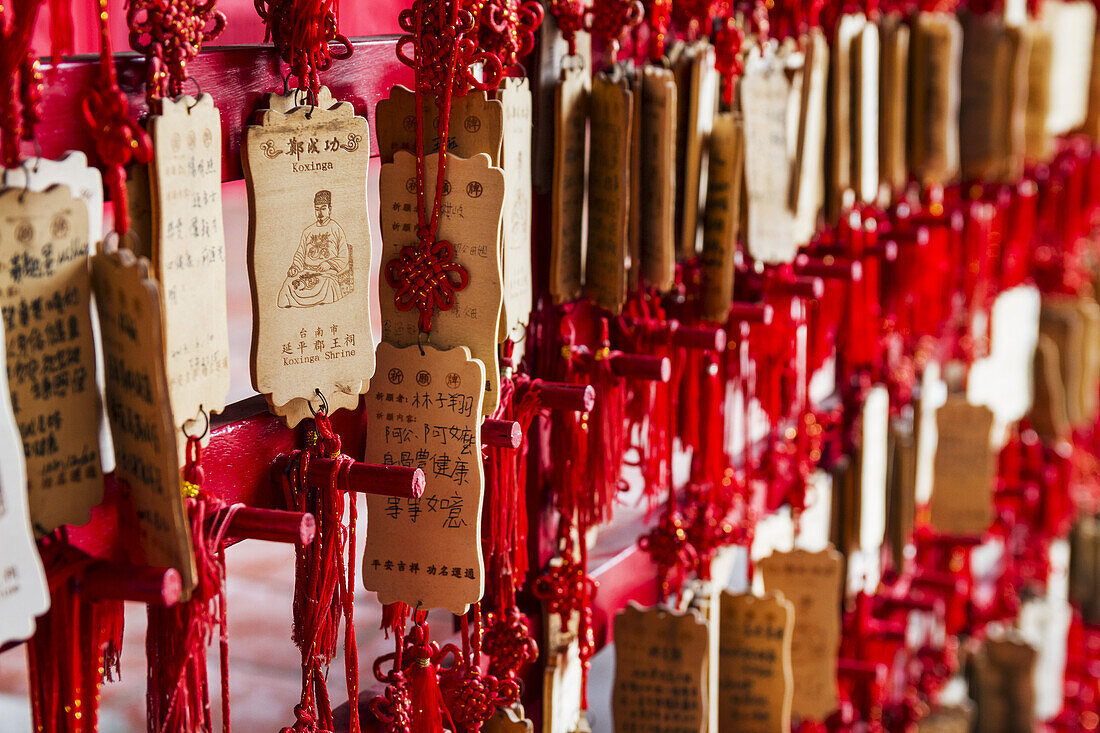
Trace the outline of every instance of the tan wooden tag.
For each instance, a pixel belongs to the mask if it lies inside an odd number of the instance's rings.
[[[861,414],[860,437],[859,497],[860,509],[860,522],[858,526],[859,549],[876,556],[884,541],[886,521],[886,503],[888,460],[889,398],[887,389],[881,385],[875,385],[866,394]]]
[[[584,69],[565,69],[555,92],[555,130],[552,198],[553,202],[549,283],[551,295],[555,303],[559,304],[575,300],[581,295],[582,285],[581,273],[585,196],[586,189],[587,131],[589,100],[589,79]]]
[[[35,617],[45,612],[50,606],[50,593],[42,562],[36,544],[29,511],[26,467],[23,444],[12,407],[8,383],[7,368],[0,370],[0,534],[4,539],[0,555],[0,566],[4,569],[0,579],[0,644],[29,638],[35,629]],[[6,364],[6,339],[0,338],[0,364]],[[6,318],[0,325],[0,337],[4,333]]]
[[[58,160],[39,158],[25,159],[19,167],[3,170],[3,177],[0,185],[27,189],[42,192],[56,184],[67,185],[74,196],[85,203],[88,214],[88,240],[90,247],[103,239],[104,191],[101,172],[95,167],[89,165],[86,155],[79,151],[68,151]],[[104,473],[114,470],[113,447],[106,414],[101,411],[99,439],[101,465]],[[97,389],[102,396],[104,378],[101,352],[97,351],[95,356]],[[98,333],[97,315],[92,309],[92,333]]]
[[[677,127],[679,175],[677,179],[682,185],[676,190],[680,237],[680,257],[685,258],[695,257],[696,252],[703,199],[706,189],[707,143],[718,108],[719,77],[715,67],[715,48],[706,41],[698,41],[683,48],[676,67],[677,85],[677,98],[681,107]]]
[[[1091,59],[1090,82],[1087,113],[1083,131],[1095,141],[1100,140],[1100,26],[1094,36]]]
[[[1004,160],[1007,154],[1008,114],[1008,90],[1010,82],[1010,50],[1005,25],[1002,19],[992,14],[963,12],[960,17],[963,34],[961,70],[961,99],[959,117],[961,162],[963,177],[970,179],[996,180],[1004,167]]]
[[[491,414],[499,403],[500,367],[496,357],[498,326],[503,300],[500,254],[498,238],[505,197],[505,174],[500,168],[491,167],[488,155],[481,154],[469,159],[448,156],[442,213],[436,238],[452,243],[454,250],[454,260],[465,268],[469,277],[469,286],[455,294],[453,309],[433,313],[431,334],[425,338],[419,331],[417,310],[399,311],[394,302],[394,291],[384,279],[380,286],[383,340],[397,346],[408,346],[423,342],[431,343],[439,348],[468,347],[473,357],[483,362],[486,374],[483,414]],[[416,163],[412,154],[399,150],[393,163],[383,165],[380,177],[382,248],[383,267],[405,247],[417,242]],[[438,160],[433,153],[425,161],[425,187],[434,192]]]
[[[583,669],[579,656],[579,646],[575,635],[570,642],[561,648],[547,647],[542,689],[542,730],[546,733],[581,733],[589,730],[585,713],[581,708]]]
[[[718,323],[726,322],[733,296],[734,268],[740,224],[741,194],[744,158],[743,124],[739,113],[722,113],[716,117],[712,131],[709,158],[708,191],[707,196],[702,257],[703,269],[702,305],[704,319]]]
[[[526,718],[522,704],[517,703],[510,708],[498,708],[490,719],[486,721],[482,729],[485,733],[535,733],[532,721]]]
[[[284,94],[274,93],[263,94],[260,109],[267,109],[286,114],[296,107],[301,106],[314,106],[328,109],[337,103],[328,87],[323,85],[319,87],[315,100],[311,98],[308,92],[296,89],[291,90]]]
[[[943,706],[937,705],[928,716],[920,719],[917,723],[917,733],[971,733],[973,721],[973,711],[969,708],[962,706]]]
[[[195,586],[195,565],[188,518],[184,506],[174,423],[168,396],[161,297],[148,261],[126,250],[106,251],[102,245],[91,263],[106,370],[106,404],[115,444],[116,475],[124,487],[124,495],[135,514],[144,564],[178,569],[185,594]]]
[[[840,636],[840,615],[842,572],[841,555],[830,546],[825,550],[814,553],[801,550],[785,553],[774,553],[758,562],[758,568],[762,573],[765,592],[778,591],[794,605],[795,617],[791,654],[794,683],[792,714],[796,719],[823,720],[837,708],[836,668]]]
[[[459,157],[471,157],[482,153],[489,154],[493,166],[499,166],[501,143],[505,123],[502,102],[496,99],[489,99],[485,91],[475,91],[452,99],[448,130],[448,152]],[[415,94],[402,85],[394,85],[388,98],[380,100],[376,106],[377,132],[382,163],[393,162],[396,153],[403,150],[416,155]],[[434,100],[426,98],[423,102],[424,119],[425,155],[439,152],[438,122],[439,113]]]
[[[515,362],[522,358],[525,331],[530,319],[533,301],[532,261],[531,257],[532,157],[532,97],[528,80],[511,77],[503,81],[499,93],[504,115],[504,130],[501,157],[505,180],[505,195],[503,207],[503,306],[506,334],[516,345]]]
[[[676,140],[677,102],[675,78],[671,70],[653,65],[645,65],[642,71],[642,101],[641,138],[635,148],[643,152],[640,180],[641,192],[641,273],[644,284],[666,293],[673,285],[676,249],[675,214],[676,186],[675,144]]]
[[[901,13],[887,13],[882,16],[879,25],[881,59],[880,74],[879,166],[881,179],[894,198],[905,189],[908,182],[908,169],[906,163],[906,126],[908,103],[908,65],[910,38],[910,29]]]
[[[1047,122],[1051,112],[1051,103],[1053,39],[1048,29],[1036,22],[1030,22],[1026,27],[1026,34],[1029,39],[1030,52],[1028,56],[1027,87],[1027,96],[1025,122],[1025,157],[1031,162],[1044,162],[1053,155],[1054,140],[1047,127]]]
[[[91,508],[102,500],[103,482],[97,435],[101,424],[100,398],[95,381],[95,348],[90,311],[91,284],[88,269],[88,217],[86,208],[66,186],[56,185],[43,192],[11,188],[0,191],[0,311],[3,315],[11,402],[24,446],[31,518],[37,534],[42,535],[63,524],[82,525],[88,521]]]
[[[1085,346],[1086,326],[1076,298],[1051,297],[1043,300],[1040,315],[1040,333],[1047,335],[1052,339],[1058,350],[1059,377],[1064,395],[1066,416],[1072,425],[1083,421],[1081,412]]]
[[[629,174],[633,96],[625,80],[615,81],[601,72],[593,81],[591,97],[591,137],[592,141],[588,211],[588,241],[585,270],[585,292],[594,303],[614,314],[620,313],[626,297],[627,232],[630,187]]]
[[[723,591],[721,599],[719,691],[719,730],[735,730],[747,733],[784,733],[789,732],[793,692],[792,641],[795,619],[793,604],[777,592],[760,597]]]
[[[129,167],[126,185],[128,201],[128,212],[130,219],[130,228],[127,235],[130,250],[136,255],[148,258],[152,256],[153,222],[153,207],[149,164],[134,164]]]
[[[994,455],[990,445],[990,433],[993,421],[993,413],[988,407],[970,404],[963,395],[952,394],[936,412],[937,441],[933,465],[932,490],[930,506],[932,524],[940,533],[956,535],[980,535],[988,528],[993,516],[992,494],[996,468]]]
[[[1066,408],[1065,386],[1062,381],[1059,350],[1056,341],[1050,335],[1040,334],[1037,342],[1033,367],[1033,400],[1029,415],[1032,426],[1041,437],[1051,440],[1066,436],[1070,426]]]
[[[787,203],[790,185],[790,167],[787,163],[787,119],[790,85],[782,68],[774,57],[763,58],[755,55],[750,57],[740,82],[740,96],[744,125],[744,165],[748,220],[747,245],[753,258],[768,263],[791,262],[798,248],[794,238],[793,217]]]
[[[369,519],[363,558],[363,586],[377,593],[380,603],[403,602],[422,609],[445,608],[460,615],[481,598],[485,584],[481,542],[481,516],[484,487],[483,467],[480,453],[484,365],[464,347],[441,350],[431,345],[400,348],[382,341],[377,352],[379,374],[365,400],[367,420],[365,462],[421,468],[427,476],[427,487],[421,499],[407,499],[369,495],[367,501]]]
[[[679,612],[658,608],[643,608],[633,601],[615,617],[615,674],[612,695],[612,711],[616,731],[624,731],[642,729],[656,733],[703,733],[707,730],[703,681],[708,640],[706,624],[696,611]]]
[[[221,194],[221,117],[208,94],[196,100],[188,96],[162,101],[160,114],[153,116],[149,125],[155,153],[151,165],[155,233],[152,243],[152,259],[163,298],[164,329],[170,405],[180,428],[191,421],[194,435],[203,432],[202,410],[211,413],[223,411],[230,386],[229,351],[226,304],[226,260]],[[185,460],[186,437],[182,429],[178,431],[180,462]]]
[[[962,47],[962,30],[956,17],[945,13],[919,12],[911,28],[909,167],[925,185],[950,183],[960,172],[959,157],[958,121],[960,92],[960,67]]]
[[[632,104],[630,138],[632,142],[629,155],[629,201],[627,209],[627,236],[626,279],[628,292],[634,292],[638,289],[641,279],[642,258],[641,254],[642,224],[642,173],[643,157],[641,144],[643,107],[643,88],[642,69],[636,66],[632,68],[624,65],[622,71],[632,93]]]
[[[343,102],[329,108],[297,106],[285,114],[274,110],[263,111],[261,124],[247,127],[242,148],[250,211],[249,262],[253,301],[252,380],[257,391],[269,396],[276,411],[291,427],[311,415],[309,401],[319,389],[332,411],[356,407],[374,372],[369,284],[372,252],[366,200],[369,135],[366,119],[355,115],[351,104]]]
[[[915,432],[910,422],[892,421],[890,429],[890,456],[887,479],[887,500],[886,537],[895,567],[902,567],[905,559],[905,548],[910,543],[915,527],[916,499],[916,462],[917,458]]]
[[[880,42],[877,24],[866,22],[852,44],[851,73],[851,110],[850,117],[853,132],[851,170],[850,178],[858,199],[866,203],[873,203],[878,196],[879,180],[878,139],[880,106],[879,102]]]
[[[1084,61],[1092,57],[1097,15],[1095,5],[1085,0],[1053,0],[1041,6],[1039,22],[1049,31],[1052,39],[1056,39],[1051,48],[1051,98],[1046,127],[1049,135],[1063,135],[1082,126],[1087,119],[1091,65]]]
[[[1076,306],[1080,315],[1082,327],[1082,347],[1079,395],[1080,405],[1078,414],[1083,422],[1096,417],[1100,395],[1100,307],[1094,299],[1087,297],[1077,298]]]
[[[1005,107],[1007,116],[1005,128],[997,133],[1004,139],[1005,155],[1004,166],[1000,173],[1000,179],[1009,182],[1018,180],[1024,173],[1026,146],[1026,122],[1028,98],[1028,73],[1031,44],[1031,37],[1024,28],[1014,26],[1006,28],[1006,40],[1008,47],[1008,75]]]
[[[829,64],[829,49],[822,30],[815,28],[801,39],[805,50],[801,73],[798,126],[795,142],[795,155],[792,167],[789,205],[794,215],[794,239],[799,246],[809,242],[817,228],[818,219],[825,196],[824,167],[824,154],[826,123],[826,92]]]
[[[1035,729],[1034,710],[1033,669],[1038,656],[1036,650],[1013,635],[1006,635],[1002,638],[989,638],[972,660],[975,698],[979,712],[977,729],[978,733],[1029,733]]]
[[[862,30],[866,25],[866,17],[861,13],[842,15],[839,20],[830,55],[829,116],[828,134],[829,138],[829,166],[827,196],[828,218],[834,222],[840,215],[846,192],[852,189],[854,184],[852,179],[854,126],[852,115],[853,45],[857,43]]]

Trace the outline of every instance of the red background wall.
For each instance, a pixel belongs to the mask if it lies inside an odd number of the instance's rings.
[[[339,27],[344,36],[353,37],[398,33],[397,17],[400,10],[410,5],[410,0],[345,0],[339,10]],[[264,27],[256,13],[253,0],[218,0],[217,7],[227,16],[227,26],[213,45],[227,45],[263,43]],[[98,0],[72,0],[74,31],[74,54],[95,53],[99,52],[98,29],[96,19]],[[124,0],[108,0],[112,41],[116,52],[129,50],[125,17]],[[51,50],[49,35],[49,8],[43,7],[36,25],[34,48],[41,55],[49,55]]]

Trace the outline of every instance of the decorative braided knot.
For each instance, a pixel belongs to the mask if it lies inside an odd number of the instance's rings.
[[[468,286],[469,276],[465,268],[453,260],[454,254],[453,246],[449,241],[441,240],[429,245],[423,243],[403,247],[398,257],[391,259],[386,265],[385,272],[386,282],[395,289],[394,300],[397,310],[406,311],[416,308],[419,312],[419,330],[428,334],[432,327],[432,316],[436,308],[445,311],[452,309],[455,302],[454,294]]]
[[[500,680],[491,674],[483,675],[475,664],[465,663],[440,674],[440,690],[453,720],[459,730],[474,731],[481,731],[482,724],[492,716],[498,707],[507,707],[519,699],[519,687],[517,681],[510,679]]]
[[[127,21],[130,29],[129,40],[131,48],[150,58],[147,68],[147,92],[150,99],[179,96],[187,76],[186,64],[195,58],[204,42],[215,40],[227,24],[225,15],[216,9],[213,0],[201,4],[192,0],[182,0],[166,3],[149,0],[130,0],[127,11]]]
[[[639,547],[650,556],[657,567],[662,594],[666,596],[671,588],[670,579],[674,572],[679,580],[676,584],[678,589],[687,570],[694,567],[696,562],[696,551],[688,540],[685,521],[678,512],[672,512],[646,534],[639,538],[638,543]]]
[[[609,45],[618,44],[629,31],[641,23],[644,18],[644,8],[640,0],[594,0],[593,7],[586,13],[588,29],[593,36],[600,39]]]
[[[454,6],[455,0],[422,0],[422,4],[402,11],[398,19],[400,27],[404,33],[398,41],[397,51],[398,59],[415,71],[418,91],[441,99],[449,92],[460,97],[472,87],[484,91],[496,89],[503,74],[500,59],[491,53],[478,50],[476,40],[476,19],[471,10]],[[481,79],[476,75],[472,68],[477,63],[481,64]]]
[[[535,0],[490,0],[482,5],[478,30],[480,46],[497,56],[504,68],[512,67],[533,50],[535,33],[543,18],[543,7]]]
[[[531,635],[528,617],[512,607],[503,614],[489,614],[489,627],[483,634],[482,649],[490,659],[489,673],[499,679],[514,679],[524,667],[536,660],[538,655],[538,647]]]

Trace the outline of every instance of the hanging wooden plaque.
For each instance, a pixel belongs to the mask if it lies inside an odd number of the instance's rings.
[[[886,387],[877,385],[867,391],[861,415],[859,484],[860,522],[858,526],[859,546],[861,550],[876,556],[883,543],[886,523],[886,509],[889,419],[889,396]]]
[[[133,511],[144,564],[178,569],[185,595],[195,586],[195,567],[189,524],[183,500],[176,439],[177,427],[170,408],[165,360],[162,301],[148,261],[122,249],[110,252],[101,245],[91,265],[100,324],[106,376],[106,405],[115,444],[116,474],[122,485],[127,506]]]
[[[1060,357],[1057,343],[1050,335],[1040,334],[1036,346],[1033,365],[1033,400],[1029,413],[1030,421],[1033,428],[1044,439],[1055,440],[1068,434],[1070,424],[1066,409],[1065,389],[1061,377]]]
[[[824,156],[826,125],[826,92],[829,64],[829,48],[821,30],[815,28],[803,37],[804,57],[801,70],[801,84],[799,92],[799,114],[791,176],[791,190],[789,204],[794,216],[794,240],[800,246],[808,243],[817,229],[818,218],[825,199]]]
[[[247,127],[241,152],[248,190],[250,219],[248,255],[253,304],[252,380],[257,391],[268,396],[274,410],[290,427],[311,416],[310,401],[320,390],[331,411],[356,407],[374,372],[369,279],[372,267],[366,196],[369,138],[366,119],[356,116],[350,103],[340,103],[328,108],[299,106],[284,114],[275,110],[263,110],[261,124]]]
[[[221,117],[210,95],[201,95],[197,101],[189,96],[161,101],[161,112],[151,118],[150,127],[154,154],[150,168],[154,206],[152,259],[163,298],[164,329],[170,405],[180,428],[191,422],[193,435],[203,433],[203,412],[212,413],[223,411],[230,385],[228,329],[226,303],[226,265],[221,193]],[[177,433],[180,461],[185,459],[186,436],[181,428]]]
[[[1007,152],[1005,135],[1008,128],[1007,92],[1010,81],[1009,43],[1003,20],[992,14],[964,12],[960,16],[963,33],[961,71],[961,98],[959,119],[962,174],[967,179],[995,180],[1002,170]]]
[[[705,710],[704,670],[708,644],[707,625],[696,611],[679,612],[658,608],[644,608],[631,601],[615,618],[615,675],[612,696],[612,711],[616,731],[644,729],[656,733],[704,733],[707,729]]]
[[[1050,135],[1063,135],[1082,126],[1087,117],[1090,80],[1089,75],[1091,65],[1085,61],[1091,59],[1097,16],[1096,6],[1085,0],[1051,0],[1042,6],[1038,21],[1049,31],[1052,40],[1050,73],[1051,87],[1050,105],[1046,126]]]
[[[1033,671],[1037,656],[1036,650],[1013,634],[987,639],[973,659],[974,695],[979,713],[976,730],[980,733],[1029,733],[1035,729],[1034,706]]]
[[[481,153],[489,154],[493,166],[500,166],[501,142],[505,124],[502,100],[490,99],[485,91],[472,91],[463,96],[452,98],[448,129],[448,153],[461,157],[472,157]],[[380,100],[376,106],[377,132],[382,163],[392,163],[398,150],[416,154],[415,94],[405,86],[397,85],[392,88],[388,98]],[[424,112],[424,154],[438,153],[440,145],[438,130],[439,111],[433,99],[425,98],[422,104]]]
[[[1026,27],[1026,34],[1029,40],[1030,52],[1028,56],[1027,77],[1027,95],[1025,119],[1025,154],[1029,162],[1044,162],[1052,156],[1054,147],[1054,136],[1048,131],[1047,122],[1051,112],[1052,97],[1051,99],[1053,39],[1049,31],[1038,22],[1031,22]]]
[[[787,204],[790,186],[790,170],[787,153],[787,120],[790,86],[783,69],[775,57],[750,56],[740,83],[740,102],[744,121],[745,183],[748,212],[747,246],[754,259],[768,263],[791,262],[797,249],[794,237],[793,216]]]
[[[626,285],[628,293],[637,291],[641,282],[642,257],[641,253],[642,223],[642,173],[643,157],[641,144],[643,107],[643,90],[642,69],[636,67],[622,69],[632,94],[632,103],[630,139],[635,142],[630,146],[629,159],[629,198],[627,210]]]
[[[785,733],[789,731],[793,691],[792,640],[795,619],[793,604],[775,591],[762,598],[747,594],[735,594],[723,590],[721,601],[719,676],[719,730],[735,730],[747,733]]]
[[[591,130],[592,150],[589,176],[588,239],[585,273],[585,292],[593,302],[613,314],[619,314],[626,299],[627,231],[630,192],[629,167],[633,110],[633,95],[624,79],[615,81],[605,74],[598,74],[594,80],[591,96]]]
[[[88,239],[90,248],[103,238],[104,192],[101,172],[96,168],[89,165],[85,153],[78,151],[68,151],[58,161],[42,158],[28,158],[18,167],[4,170],[0,185],[42,192],[55,185],[66,185],[74,196],[85,203],[88,215]],[[114,470],[114,453],[106,414],[101,412],[99,435],[100,460],[103,472],[107,473]],[[96,351],[95,357],[97,389],[102,396],[104,378],[101,352]],[[97,315],[92,308],[92,332],[98,334]]]
[[[555,93],[554,157],[552,197],[553,206],[551,232],[551,250],[549,268],[549,284],[551,296],[556,304],[573,301],[580,297],[582,288],[581,272],[584,214],[587,174],[587,130],[589,99],[589,78],[582,68],[564,70]]]
[[[853,139],[855,132],[855,123],[851,117],[853,108],[853,65],[852,61],[853,45],[858,43],[859,36],[866,23],[866,17],[861,13],[847,13],[840,16],[830,52],[830,79],[828,99],[830,123],[827,128],[829,168],[827,194],[828,219],[833,222],[840,216],[846,194],[855,185],[852,179],[853,161]]]
[[[0,190],[0,304],[5,334],[11,404],[23,440],[31,517],[36,533],[43,535],[63,524],[82,525],[88,521],[91,508],[101,502],[103,490],[98,434],[101,425],[100,398],[95,381],[95,346],[90,312],[91,286],[88,268],[88,219],[86,207],[66,186],[56,185],[43,192],[20,189]]]
[[[676,255],[675,209],[676,191],[676,170],[675,151],[677,112],[676,83],[672,71],[655,65],[645,65],[642,71],[642,105],[641,138],[636,148],[644,151],[640,178],[641,196],[641,274],[643,283],[663,293],[672,288]]]
[[[522,358],[525,332],[530,319],[533,301],[531,234],[532,188],[532,94],[527,80],[511,77],[503,81],[499,94],[504,114],[504,134],[501,149],[501,164],[504,172],[505,184],[503,211],[503,319],[505,327],[505,336],[513,341],[516,349],[512,359],[517,362]]]
[[[534,733],[534,727],[532,721],[526,718],[523,707],[519,702],[508,708],[498,708],[493,715],[482,727],[483,733]]]
[[[932,525],[939,531],[946,534],[969,536],[982,534],[988,527],[993,518],[992,493],[996,467],[990,442],[993,414],[988,407],[970,404],[963,395],[948,395],[947,402],[936,411],[937,441],[933,465],[932,492],[930,506]]]
[[[441,351],[433,345],[398,347],[382,341],[377,352],[379,375],[366,399],[366,462],[421,468],[428,479],[425,493],[419,500],[367,495],[369,520],[363,559],[363,586],[377,593],[381,604],[402,602],[419,609],[445,608],[460,615],[484,593],[484,572],[481,548],[481,515],[484,486],[483,466],[480,453],[484,367],[464,346]]]
[[[488,155],[481,154],[468,159],[451,156],[447,159],[444,193],[437,239],[450,242],[454,249],[454,261],[466,268],[470,285],[456,293],[453,309],[434,312],[430,337],[419,333],[418,310],[400,311],[394,301],[394,289],[382,278],[380,293],[383,340],[398,347],[430,342],[439,348],[468,347],[472,356],[485,364],[485,395],[480,407],[485,415],[492,414],[499,402],[500,369],[497,357],[497,336],[503,298],[499,235],[505,195],[505,175],[500,168],[492,167]],[[403,247],[416,244],[418,220],[416,197],[416,162],[412,154],[399,150],[392,164],[383,165],[380,178],[382,261],[388,263],[399,255]],[[427,191],[435,191],[438,159],[433,153],[425,161],[425,185]]]
[[[880,108],[879,91],[880,69],[880,42],[877,24],[865,22],[857,38],[853,40],[851,51],[851,109],[850,116],[853,137],[850,179],[858,199],[865,203],[873,203],[878,195],[879,181],[879,148],[878,141]]]
[[[702,305],[704,319],[717,323],[725,323],[733,299],[734,268],[741,217],[741,198],[744,156],[743,122],[739,113],[723,113],[716,117],[711,136],[707,195],[702,256],[703,274]]]
[[[45,612],[50,606],[50,595],[42,563],[37,549],[31,524],[27,492],[27,476],[23,445],[12,408],[6,369],[0,371],[0,535],[5,539],[0,554],[0,644],[27,639],[35,630],[35,617]],[[5,339],[0,338],[0,364],[6,363]]]
[[[842,558],[830,545],[825,551],[812,553],[802,550],[785,553],[775,553],[759,561],[758,568],[762,574],[766,594],[777,590],[794,605],[795,622],[791,646],[791,656],[794,684],[791,713],[795,719],[822,721],[837,708],[836,668],[840,638],[840,617],[842,577]]]
[[[906,163],[906,123],[908,103],[908,66],[910,35],[909,27],[900,13],[887,13],[882,16],[879,25],[881,61],[880,66],[879,166],[881,179],[894,198],[903,191],[908,182],[908,171]]]
[[[690,258],[696,255],[703,200],[706,189],[707,143],[718,107],[719,76],[715,67],[715,48],[707,41],[698,41],[684,47],[676,64],[677,84],[677,98],[681,107],[677,129],[679,174],[677,179],[682,185],[676,190],[680,232],[680,258]]]
[[[909,168],[926,185],[942,185],[952,182],[959,174],[959,155],[958,122],[960,95],[960,69],[962,46],[962,30],[955,16],[940,12],[919,12],[911,25]]]

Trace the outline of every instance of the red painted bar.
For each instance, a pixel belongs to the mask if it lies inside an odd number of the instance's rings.
[[[316,522],[312,513],[243,507],[235,510],[226,530],[226,536],[238,539],[253,539],[306,546],[314,540],[316,533]],[[208,519],[208,525],[215,524],[223,514],[218,513]]]
[[[616,376],[633,379],[656,381],[663,383],[667,383],[671,377],[671,361],[666,357],[661,357],[639,354],[620,353],[612,353],[609,358],[613,372]]]
[[[103,600],[118,600],[138,602],[148,604],[171,606],[179,602],[182,592],[182,583],[178,571],[170,568],[142,567],[110,562],[98,562],[89,567],[82,580],[82,587],[92,597]]]
[[[749,323],[757,323],[765,325],[769,325],[772,321],[774,317],[774,308],[769,304],[762,304],[739,302],[735,302],[730,306],[729,316],[734,322]]]
[[[420,498],[424,491],[426,483],[424,472],[418,468],[357,462],[347,467],[346,486],[349,491],[366,494],[402,498]],[[318,458],[310,458],[307,479],[311,485],[320,486],[332,480],[335,463],[334,459]],[[274,460],[272,467],[273,477],[287,470],[291,459],[289,455],[281,455]]]
[[[838,257],[828,256],[821,259],[811,257],[801,253],[796,258],[794,265],[795,272],[800,275],[806,275],[830,279],[837,279],[855,282],[862,280],[862,266],[861,261]]]
[[[516,421],[487,418],[482,425],[481,437],[483,443],[490,446],[517,449],[522,444],[523,436],[520,424]]]
[[[534,380],[531,384],[540,384],[537,401],[540,408],[555,410],[587,412],[593,409],[596,399],[595,389],[590,385],[573,385],[555,382],[548,382],[541,380]],[[521,399],[530,387],[517,387],[516,399]]]

